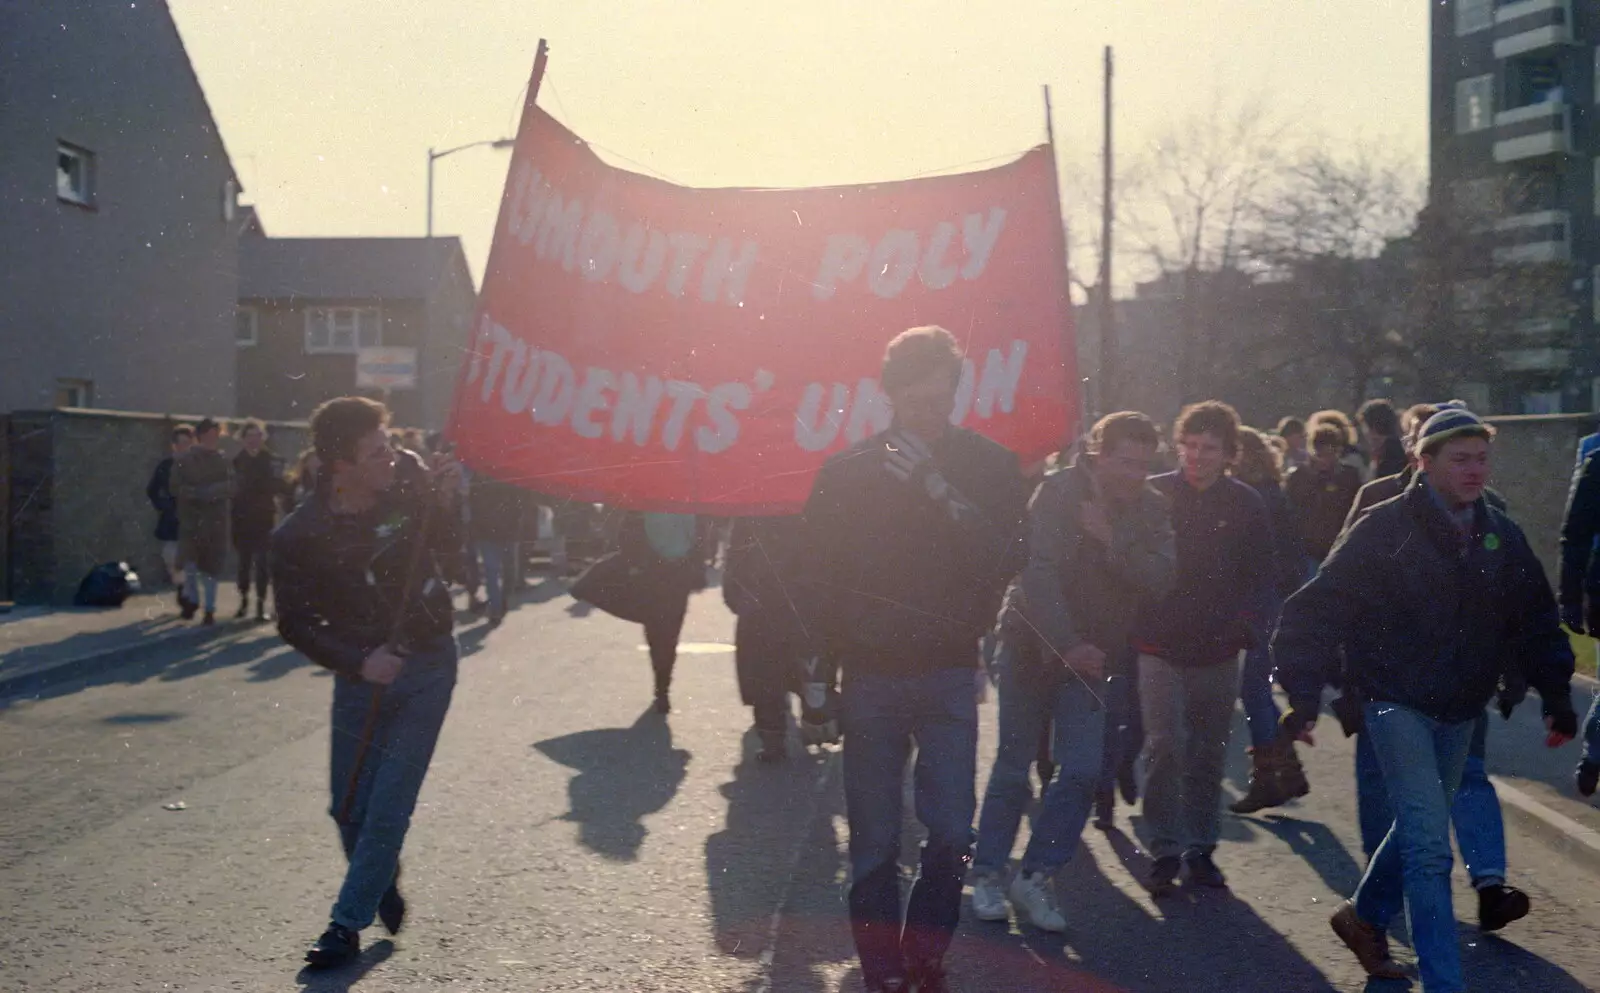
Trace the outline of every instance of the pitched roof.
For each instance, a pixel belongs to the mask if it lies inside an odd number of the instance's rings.
[[[428,299],[440,277],[452,263],[465,264],[459,237],[424,238],[293,238],[247,237],[239,239],[240,299]]]

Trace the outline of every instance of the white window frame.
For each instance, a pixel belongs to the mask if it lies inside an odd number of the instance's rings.
[[[235,343],[239,348],[254,347],[259,344],[259,310],[252,306],[237,306],[236,311]],[[240,322],[247,318],[248,334],[240,334]]]
[[[1454,6],[1455,22],[1455,35],[1459,37],[1489,29],[1494,23],[1494,0],[1455,0]]]
[[[355,354],[363,347],[383,345],[381,309],[373,307],[316,307],[305,310],[305,353],[310,354]],[[348,328],[348,336],[339,334]]]
[[[58,378],[56,383],[57,399],[56,408],[92,408],[94,401],[94,385],[92,380],[72,378]],[[60,402],[64,395],[69,398],[67,402]]]
[[[95,200],[95,157],[93,152],[80,146],[57,140],[56,196],[60,201],[93,208]],[[77,163],[77,182],[73,181],[72,174],[62,168],[63,160],[69,159]]]
[[[1478,132],[1492,127],[1495,113],[1494,100],[1494,74],[1485,74],[1458,80],[1455,89],[1455,133],[1459,135]],[[1481,96],[1481,117],[1473,114],[1472,99],[1474,95]]]

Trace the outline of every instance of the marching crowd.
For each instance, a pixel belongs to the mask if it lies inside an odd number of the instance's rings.
[[[807,744],[841,741],[851,869],[848,910],[865,982],[870,991],[947,990],[943,961],[969,884],[973,914],[1061,932],[1067,925],[1053,885],[1090,819],[1109,827],[1116,800],[1141,805],[1151,861],[1142,883],[1159,899],[1179,886],[1226,887],[1217,859],[1224,769],[1236,701],[1245,711],[1252,763],[1249,790],[1229,807],[1241,815],[1287,803],[1311,790],[1295,746],[1312,744],[1327,687],[1339,690],[1330,712],[1358,744],[1354,774],[1367,872],[1330,923],[1371,976],[1401,976],[1385,934],[1404,908],[1428,993],[1465,989],[1450,893],[1452,821],[1479,900],[1481,928],[1494,931],[1529,913],[1528,896],[1509,885],[1498,799],[1483,767],[1489,705],[1507,715],[1535,688],[1552,748],[1579,735],[1569,687],[1575,660],[1564,628],[1599,631],[1600,458],[1580,460],[1565,525],[1559,603],[1525,537],[1489,484],[1495,429],[1461,405],[1363,405],[1356,425],[1334,410],[1257,432],[1217,400],[1185,407],[1169,436],[1140,412],[1105,415],[1059,465],[1022,468],[1010,450],[950,423],[963,355],[950,333],[930,326],[903,332],[887,346],[880,380],[894,411],[889,429],[831,457],[816,476],[803,515],[715,522],[674,514],[626,514],[616,547],[575,581],[572,594],[645,627],[658,712],[669,713],[673,664],[686,604],[724,542],[723,596],[736,616],[736,676],[768,762],[784,761],[793,692]],[[331,806],[350,865],[326,930],[306,955],[319,968],[350,962],[375,917],[393,932],[404,922],[398,856],[457,675],[450,582],[460,580],[467,487],[446,448],[426,457],[391,441],[382,404],[346,397],[319,407],[294,485],[262,459],[264,432],[248,424],[232,472],[216,453],[215,423],[173,433],[174,456],[150,483],[175,569],[185,570],[184,609],[213,617],[221,548],[204,506],[223,491],[231,499],[242,597],[254,579],[259,617],[269,578],[257,569],[269,541],[279,630],[290,644],[335,673]],[[913,762],[916,815],[928,831],[908,900],[900,892],[901,783]],[[999,748],[978,803],[977,704],[992,687],[999,693]],[[1576,787],[1591,795],[1600,776],[1600,713],[1589,714]],[[1008,872],[1035,773],[1043,786],[1029,844]],[[500,578],[515,531],[492,537],[483,570]],[[491,622],[505,614],[504,585],[489,582]],[[295,509],[272,531],[268,498]],[[270,537],[249,526],[257,493]],[[1150,475],[1169,454],[1176,468]]]

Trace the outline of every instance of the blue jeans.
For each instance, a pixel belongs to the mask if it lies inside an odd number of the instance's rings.
[[[491,617],[502,617],[506,612],[505,584],[507,567],[514,561],[517,548],[516,543],[501,543],[478,540],[476,547],[482,562],[483,576]]]
[[[1476,722],[1445,723],[1394,703],[1368,703],[1364,707],[1366,730],[1395,812],[1395,823],[1377,849],[1352,899],[1359,918],[1384,930],[1402,908],[1407,910],[1425,993],[1458,993],[1465,989],[1450,886],[1450,874],[1453,861],[1449,833],[1452,802],[1460,782]]]
[[[363,761],[347,823],[339,824],[342,846],[350,863],[331,915],[332,921],[358,931],[371,925],[380,899],[396,877],[400,852],[451,698],[457,675],[457,647],[451,638],[412,652],[396,681],[382,690],[375,730]],[[341,676],[336,679],[333,696],[330,776],[331,796],[330,814],[338,821],[377,687],[360,680]]]
[[[185,566],[185,593],[190,602],[201,606],[205,613],[215,613],[218,590],[218,581],[217,576],[202,574],[194,564]],[[202,591],[204,599],[202,604],[201,598]]]
[[[977,712],[973,667],[947,668],[909,677],[852,675],[848,659],[842,693],[843,761],[852,881],[848,899],[853,933],[867,986],[905,975],[907,968],[940,962],[959,921],[963,879],[970,857],[975,796]],[[916,815],[928,832],[902,927],[899,882],[904,772],[914,743],[916,747],[914,778]]]
[[[1106,705],[1105,734],[1098,790],[1109,791],[1115,788],[1119,772],[1125,763],[1131,768],[1142,748],[1143,738],[1142,717],[1137,696],[1136,656],[1131,653],[1123,668],[1115,671],[1107,678],[1104,698]]]
[[[1053,751],[1058,773],[1045,791],[1021,865],[1022,872],[1052,874],[1072,858],[1089,815],[1101,769],[1106,717],[1104,680],[1092,687],[1074,676],[1046,676],[1038,663],[1007,643],[1000,651],[999,746],[981,810],[974,868],[981,872],[1000,873],[1009,859],[1023,813],[1033,796],[1028,771],[1036,756],[1039,737],[1053,720]]]
[[[1274,671],[1269,642],[1282,610],[1282,600],[1274,591],[1265,596],[1257,606],[1260,619],[1255,631],[1256,646],[1246,652],[1242,669],[1239,697],[1242,702],[1253,747],[1260,748],[1271,744],[1276,738],[1280,713],[1273,695],[1273,681]]]
[[[1583,757],[1592,762],[1600,762],[1600,692],[1597,692],[1594,696],[1583,725],[1582,734]],[[1597,646],[1597,659],[1600,659],[1600,646]]]
[[[1504,822],[1497,794],[1487,775],[1485,761],[1487,732],[1489,717],[1487,713],[1476,721],[1461,780],[1451,808],[1451,816],[1457,838],[1472,885],[1477,888],[1504,883],[1506,875],[1506,855]],[[1389,830],[1394,818],[1377,760],[1368,735],[1357,735],[1356,764],[1358,811],[1363,850],[1370,859]]]

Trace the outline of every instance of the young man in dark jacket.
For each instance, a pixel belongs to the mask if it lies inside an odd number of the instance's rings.
[[[1390,978],[1403,975],[1389,956],[1385,930],[1404,905],[1421,967],[1424,993],[1454,993],[1464,989],[1450,887],[1450,812],[1478,719],[1502,681],[1525,681],[1541,693],[1551,747],[1571,739],[1577,728],[1569,693],[1574,660],[1540,564],[1517,525],[1482,498],[1489,474],[1492,429],[1465,409],[1447,409],[1430,418],[1419,433],[1419,474],[1403,495],[1379,505],[1342,537],[1316,577],[1289,600],[1272,646],[1279,677],[1292,706],[1283,719],[1285,732],[1305,737],[1316,720],[1324,685],[1344,679],[1359,693],[1365,725],[1395,813],[1395,824],[1374,855],[1354,896],[1334,916],[1332,925],[1371,976]]]
[[[1123,412],[1105,416],[1090,432],[1087,455],[1042,482],[1029,505],[1029,563],[1009,589],[1001,616],[999,748],[983,802],[974,866],[973,909],[981,920],[1009,919],[1002,878],[1022,816],[1032,797],[1028,777],[1040,734],[1052,727],[1057,773],[1046,789],[1021,866],[1009,888],[1010,901],[1022,919],[1045,931],[1061,932],[1067,925],[1055,898],[1054,876],[1074,856],[1100,780],[1108,706],[1107,673],[1129,668],[1129,633],[1140,607],[1166,593],[1173,583],[1176,554],[1167,500],[1145,480],[1159,446],[1159,431],[1143,413]]]
[[[174,426],[170,436],[171,454],[158,463],[147,485],[146,496],[159,515],[154,536],[161,545],[161,554],[168,578],[175,585],[177,603],[185,618],[192,617],[196,607],[188,595],[185,571],[180,549],[178,507],[177,497],[172,488],[171,478],[175,460],[184,456],[194,443],[194,428],[186,423]]]
[[[255,616],[258,621],[265,619],[270,573],[269,553],[271,532],[276,525],[279,506],[287,494],[284,461],[266,446],[266,428],[260,421],[250,420],[244,425],[241,436],[242,449],[233,459],[234,488],[231,535],[238,562],[238,590],[240,599],[235,618],[246,617],[253,577],[257,595]]]
[[[349,865],[326,931],[305,956],[313,967],[334,967],[351,961],[359,953],[359,933],[378,915],[392,934],[402,925],[406,906],[398,891],[399,854],[456,682],[457,650],[452,634],[453,606],[447,582],[436,563],[457,553],[462,539],[453,504],[459,488],[459,465],[441,458],[430,471],[410,452],[395,453],[384,430],[388,410],[371,400],[348,397],[325,402],[311,417],[311,431],[322,465],[317,491],[272,534],[272,554],[279,631],[290,645],[334,673],[330,813],[335,817]]]
[[[895,413],[890,428],[830,458],[817,475],[805,512],[801,569],[808,602],[802,613],[813,640],[843,666],[843,754],[852,876],[849,902],[853,931],[868,990],[904,991],[915,981],[923,993],[947,990],[941,962],[959,918],[963,878],[972,842],[977,731],[977,694],[987,681],[979,666],[979,642],[993,621],[1006,585],[1025,563],[1023,516],[1027,497],[1016,456],[990,440],[949,424],[964,358],[953,336],[940,327],[910,329],[888,345],[880,380]],[[915,743],[917,810],[929,833],[902,926],[899,880],[903,777]]]
[[[1239,691],[1241,654],[1251,643],[1256,620],[1251,612],[1275,578],[1272,531],[1263,500],[1251,487],[1224,472],[1238,451],[1239,418],[1233,408],[1215,400],[1184,408],[1174,430],[1181,466],[1178,471],[1152,478],[1151,484],[1170,499],[1176,543],[1176,582],[1169,595],[1147,606],[1134,630],[1133,643],[1138,650],[1139,690],[1146,740],[1140,762],[1146,771],[1143,812],[1152,832],[1151,854],[1155,857],[1145,884],[1154,895],[1170,894],[1181,871],[1197,886],[1224,887],[1227,882],[1212,858],[1220,835],[1222,782],[1234,708]]]
[[[1340,460],[1344,443],[1344,432],[1335,425],[1325,423],[1317,426],[1312,435],[1312,459],[1310,463],[1292,470],[1287,478],[1285,489],[1309,570],[1320,564],[1339,535],[1350,508],[1363,484],[1359,470]]]
[[[1408,453],[1402,438],[1402,425],[1391,401],[1384,399],[1373,399],[1363,403],[1356,416],[1366,433],[1370,457],[1368,479],[1378,479],[1402,472],[1408,466]]]
[[[183,561],[191,606],[184,614],[185,620],[193,616],[193,605],[198,602],[204,609],[202,624],[214,625],[219,576],[226,564],[229,506],[233,491],[230,464],[219,449],[222,427],[217,421],[206,417],[195,427],[195,445],[174,462],[169,484],[178,501],[180,556]]]
[[[788,693],[796,688],[807,641],[792,589],[792,573],[803,521],[798,516],[743,518],[733,521],[722,582],[724,601],[737,618],[735,634],[736,675],[742,702],[750,708],[762,746],[757,758],[764,762],[782,761],[786,755],[787,719],[789,715]]]

